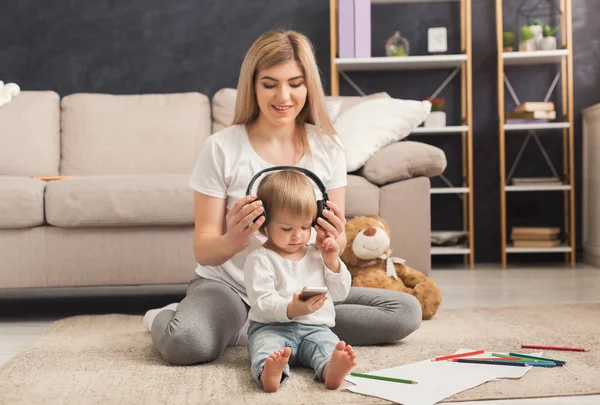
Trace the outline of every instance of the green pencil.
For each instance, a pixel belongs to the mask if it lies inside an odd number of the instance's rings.
[[[399,379],[395,378],[366,374],[356,373],[353,372],[349,374],[352,376],[371,379],[386,381],[393,382],[409,384],[417,384],[417,382],[412,380]]]
[[[492,353],[492,356],[499,357],[498,361],[499,360],[506,361],[516,361],[537,362],[547,362],[551,360],[539,360],[528,357],[527,358],[521,355],[515,355],[517,354],[509,355],[511,356],[498,353]],[[503,358],[507,358],[505,357],[519,357],[519,360],[503,360]]]
[[[557,363],[561,365],[566,364],[566,362],[561,360],[557,360],[540,357],[532,356],[523,354],[515,353],[510,353],[511,356],[519,357],[522,358],[539,360],[544,361],[549,361]]]

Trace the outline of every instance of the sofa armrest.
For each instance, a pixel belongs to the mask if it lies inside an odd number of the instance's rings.
[[[429,275],[431,264],[431,226],[430,203],[430,179],[425,177],[418,177],[403,181],[391,183],[380,188],[380,216],[385,219],[390,228],[392,256],[400,257],[406,260],[408,265]]]
[[[447,163],[445,154],[440,148],[420,142],[408,141],[404,141],[391,144],[381,149],[372,156],[369,159],[361,170],[361,174],[372,183],[380,186],[389,183],[420,176],[432,177],[441,174],[445,170]]]

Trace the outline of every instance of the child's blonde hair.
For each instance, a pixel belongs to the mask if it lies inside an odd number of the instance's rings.
[[[336,132],[327,112],[324,93],[312,43],[306,36],[298,32],[290,30],[275,30],[264,33],[257,38],[246,54],[242,64],[238,84],[233,124],[247,124],[257,118],[260,110],[256,97],[255,82],[258,72],[289,61],[296,61],[304,73],[304,82],[307,89],[307,98],[306,103],[296,120],[298,130],[301,135],[301,141],[306,151],[311,152],[304,126],[306,123],[315,125],[317,133],[326,134],[335,140]]]
[[[257,197],[263,204],[266,220],[260,230],[264,233],[264,228],[268,222],[278,213],[285,212],[295,217],[299,217],[310,219],[311,223],[317,217],[317,209],[316,196],[311,182],[305,175],[293,170],[281,170],[267,175],[261,180],[256,193]]]

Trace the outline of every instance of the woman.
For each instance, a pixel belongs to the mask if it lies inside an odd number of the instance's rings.
[[[185,298],[179,303],[148,312],[143,321],[151,332],[154,345],[168,363],[180,365],[209,362],[218,358],[227,345],[245,344],[246,336],[246,321],[249,308],[243,280],[243,265],[249,252],[264,242],[264,236],[256,232],[264,220],[261,203],[254,195],[246,196],[246,189],[254,174],[263,169],[277,165],[294,165],[312,170],[326,185],[329,198],[326,220],[320,218],[316,227],[316,241],[323,240],[327,232],[336,239],[342,253],[346,244],[344,211],[345,203],[346,167],[344,152],[327,114],[322,87],[311,43],[304,35],[293,31],[271,31],[260,36],[246,54],[240,73],[233,125],[214,134],[207,139],[194,169],[190,184],[195,191],[194,203],[195,225],[193,248],[197,263],[196,278],[190,282]],[[421,308],[415,297],[404,293],[378,289],[352,288],[347,300],[335,305],[336,325],[333,330],[341,340],[353,345],[377,344],[402,339],[418,328],[421,320]]]

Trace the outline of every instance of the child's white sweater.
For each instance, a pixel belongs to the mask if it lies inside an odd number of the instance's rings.
[[[250,253],[245,261],[244,272],[244,281],[251,307],[248,320],[263,323],[289,322],[291,321],[306,324],[334,326],[335,322],[334,302],[342,301],[348,296],[351,284],[351,276],[344,263],[338,258],[340,265],[339,273],[332,272],[325,265],[318,248],[313,245],[309,245],[305,256],[297,262],[282,257],[273,251],[261,246]],[[292,300],[294,293],[302,290],[304,286],[315,287],[328,287],[328,299],[321,309],[311,314],[290,319],[287,316],[287,306]]]

